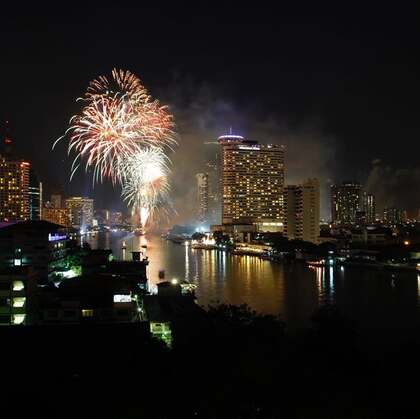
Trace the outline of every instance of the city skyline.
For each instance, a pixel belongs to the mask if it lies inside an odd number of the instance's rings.
[[[153,93],[169,104],[174,113],[181,139],[179,150],[174,156],[174,181],[173,196],[176,204],[193,201],[194,185],[184,181],[200,170],[206,156],[200,156],[202,143],[227,132],[231,125],[237,133],[253,140],[287,145],[287,183],[298,183],[309,177],[320,178],[323,217],[328,213],[328,185],[351,178],[369,186],[377,197],[379,207],[400,205],[413,213],[420,206],[413,192],[419,177],[415,153],[407,154],[406,150],[418,147],[413,141],[419,134],[414,120],[418,83],[411,72],[415,34],[418,29],[410,25],[410,13],[382,8],[382,20],[371,31],[370,20],[377,14],[375,9],[365,8],[361,17],[356,9],[344,17],[338,10],[318,10],[313,16],[316,26],[291,7],[282,13],[282,18],[264,26],[257,24],[249,8],[239,11],[227,7],[219,15],[216,8],[206,16],[198,8],[190,21],[182,7],[174,13],[185,25],[182,31],[172,32],[171,9],[159,8],[144,9],[133,7],[127,17],[145,13],[158,19],[161,34],[157,37],[145,31],[144,42],[138,43],[134,24],[121,26],[103,42],[88,34],[79,48],[82,30],[68,33],[58,22],[77,25],[83,30],[87,26],[74,11],[56,20],[57,12],[43,6],[22,12],[7,4],[5,14],[11,17],[1,28],[9,42],[5,45],[4,60],[9,64],[1,69],[4,80],[10,81],[5,88],[6,101],[0,107],[0,121],[10,120],[10,133],[21,156],[32,160],[44,184],[64,184],[67,195],[95,195],[100,206],[120,209],[118,194],[108,185],[97,185],[94,190],[82,172],[68,185],[69,162],[65,160],[65,147],[50,155],[50,146],[62,133],[70,117],[79,107],[74,101],[84,90],[89,80],[119,65],[138,73]],[[92,12],[99,19],[111,12],[117,13],[123,9],[112,6]],[[23,57],[38,57],[40,44],[44,48],[36,66],[29,61],[23,66]],[[36,97],[37,107],[32,106],[20,97]],[[206,54],[196,54],[199,45],[207,45]],[[25,25],[30,15],[39,26]],[[177,36],[167,44],[163,41],[173,32]],[[227,33],[223,30],[226,20],[233,29]],[[208,31],[209,26],[218,25],[221,31]],[[399,64],[392,67],[381,64],[394,61]],[[390,100],[382,100],[382,90],[388,94]],[[282,54],[275,53],[277,43],[281,48]],[[73,57],[70,64],[67,58],[69,51]],[[45,155],[49,157],[48,165],[43,163]],[[401,147],[392,146],[397,139]],[[18,81],[27,80],[23,87]],[[197,37],[189,37],[192,30]]]

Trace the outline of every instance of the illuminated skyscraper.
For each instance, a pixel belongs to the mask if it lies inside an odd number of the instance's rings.
[[[197,203],[197,217],[199,222],[204,222],[208,221],[209,209],[209,177],[207,173],[196,173],[197,187],[196,197]]]
[[[42,204],[42,184],[39,180],[34,170],[31,167],[29,174],[29,190],[28,194],[29,200],[29,220],[41,220]]]
[[[394,225],[401,224],[403,220],[403,212],[401,209],[397,208],[390,208],[388,207],[384,209],[383,218],[384,223],[390,225],[390,226]]]
[[[219,223],[221,215],[221,196],[220,198],[221,180],[220,148],[219,143],[216,139],[215,141],[208,141],[204,143],[204,149],[206,157],[205,168],[206,173],[208,176],[208,220],[212,223]]]
[[[285,187],[284,194],[284,233],[287,238],[291,240],[302,240],[314,243],[318,243],[319,234],[320,230],[319,226],[320,220],[320,191],[318,179],[308,179],[301,185],[289,185]]]
[[[365,214],[367,224],[371,224],[375,223],[376,219],[376,208],[374,195],[365,192],[363,193],[362,204],[362,209]]]
[[[361,209],[362,205],[361,186],[358,182],[344,182],[340,185],[331,185],[331,209],[332,221],[334,224],[349,225],[355,224],[357,219],[357,214]]]
[[[0,156],[0,221],[10,222],[13,221],[20,221],[29,219],[29,180],[30,164],[27,162],[13,159],[9,157]]]
[[[218,138],[221,149],[222,174],[221,178],[222,192],[222,224],[231,224],[252,223],[261,226],[265,224],[274,224],[280,227],[283,219],[284,155],[284,147],[279,145],[262,145],[255,141],[247,141],[243,137],[235,135],[225,135]]]
[[[42,210],[42,220],[48,221],[55,224],[66,227],[71,227],[70,220],[70,208],[62,208],[44,207]]]
[[[65,200],[66,206],[70,211],[70,224],[75,228],[84,228],[92,226],[93,212],[93,199],[80,197],[72,197]]]

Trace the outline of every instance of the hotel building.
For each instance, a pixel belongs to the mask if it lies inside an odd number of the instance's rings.
[[[225,135],[218,138],[221,149],[221,173],[222,209],[222,225],[237,224],[255,224],[259,230],[277,229],[281,230],[283,218],[284,157],[284,147],[280,145],[262,145],[255,141],[249,141],[240,136],[234,135]]]

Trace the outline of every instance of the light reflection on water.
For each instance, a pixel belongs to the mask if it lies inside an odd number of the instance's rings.
[[[165,269],[165,279],[183,279],[198,284],[196,295],[199,303],[205,306],[217,302],[236,304],[247,303],[260,312],[278,314],[290,325],[304,325],[319,305],[325,303],[337,304],[344,313],[367,326],[391,327],[401,325],[413,325],[418,322],[420,309],[420,276],[415,273],[392,273],[372,270],[323,268],[319,267],[311,269],[300,263],[290,264],[273,263],[251,256],[240,256],[220,251],[196,249],[164,240],[157,236],[149,237],[118,233],[108,233],[86,238],[93,248],[111,248],[116,259],[131,259],[131,251],[142,251],[149,259],[148,276],[152,286],[159,281],[158,272]],[[121,249],[124,240],[127,250]]]

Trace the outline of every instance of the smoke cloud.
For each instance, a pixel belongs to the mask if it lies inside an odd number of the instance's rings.
[[[417,212],[420,207],[420,198],[418,193],[418,189],[420,182],[420,167],[406,168],[394,168],[386,164],[379,159],[372,160],[372,166],[366,181],[366,190],[375,195],[377,203],[377,209],[380,213],[385,207],[395,207],[408,210],[409,214],[413,216],[417,216]]]
[[[214,141],[222,134],[228,132],[231,127],[234,133],[242,135],[247,138],[265,143],[281,144],[286,146],[286,183],[298,183],[309,177],[318,177],[321,185],[321,215],[327,218],[329,213],[329,194],[327,186],[330,182],[334,169],[336,150],[334,138],[326,133],[319,118],[291,123],[287,117],[276,115],[276,113],[261,116],[257,103],[237,103],[226,98],[227,95],[206,84],[198,85],[191,81],[176,84],[175,88],[166,90],[159,96],[168,103],[174,115],[179,135],[179,145],[171,157],[173,162],[172,185],[172,196],[177,213],[176,219],[170,221],[178,223],[185,223],[195,219],[195,174],[205,170],[205,162],[214,158],[214,154],[219,148],[215,145],[205,145],[206,142]],[[164,97],[168,90],[172,92],[171,97]]]

